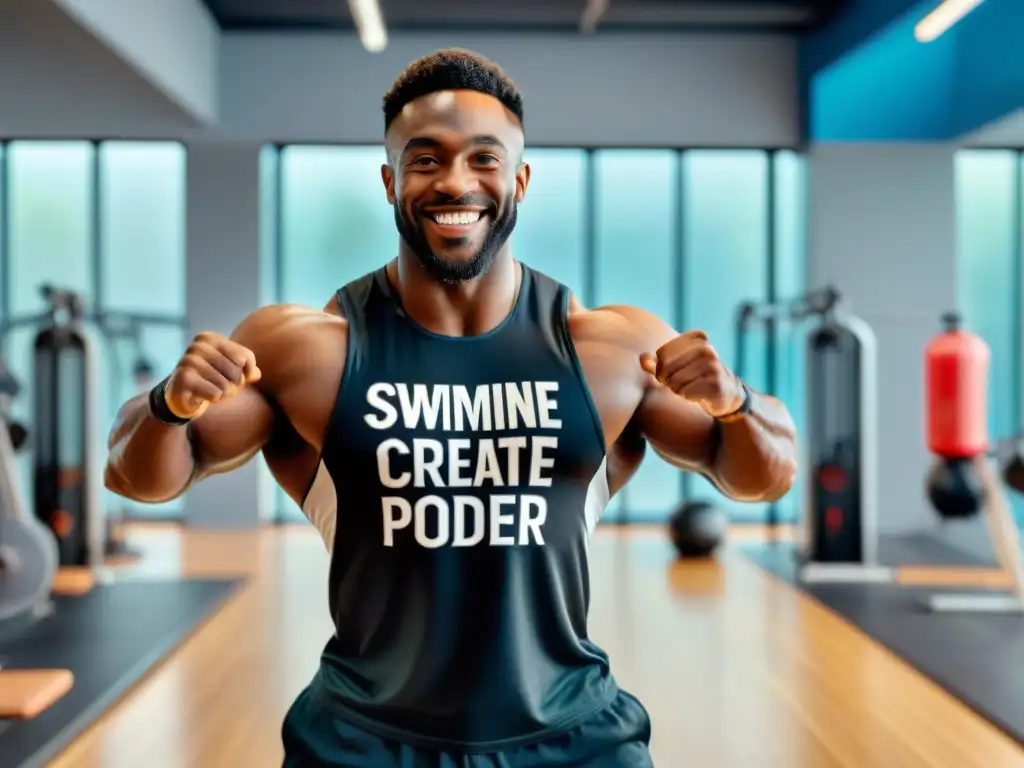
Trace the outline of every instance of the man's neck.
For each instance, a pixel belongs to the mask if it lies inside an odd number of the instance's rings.
[[[451,284],[443,283],[427,272],[414,255],[403,251],[387,265],[387,275],[400,298],[404,310],[416,323],[437,334],[456,337],[480,335],[492,330],[505,320],[515,304],[521,281],[521,268],[512,257],[510,248],[505,247],[497,254],[489,270],[483,275],[474,279]]]

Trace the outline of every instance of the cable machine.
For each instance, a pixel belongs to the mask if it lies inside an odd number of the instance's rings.
[[[802,345],[806,358],[806,424],[801,441],[801,470],[804,474],[798,553],[801,580],[808,582],[872,582],[892,580],[892,570],[879,564],[878,498],[877,475],[878,450],[876,341],[871,327],[847,309],[837,288],[827,287],[784,302],[745,302],[738,308],[736,326],[736,375],[743,377],[747,367],[747,341],[754,327],[771,330],[781,323],[791,324],[794,338],[808,320]],[[778,509],[771,504],[767,519],[770,541],[777,541]]]

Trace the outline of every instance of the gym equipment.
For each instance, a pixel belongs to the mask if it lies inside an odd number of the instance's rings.
[[[932,506],[942,518],[949,520],[972,518],[980,512],[984,499],[984,489],[974,469],[973,458],[955,457],[944,459],[938,459],[933,463],[926,476],[926,492]]]
[[[15,451],[11,433],[15,423],[8,418],[11,403],[20,392],[20,384],[0,360],[0,638],[22,630],[52,613],[51,592],[58,569],[58,554],[56,541],[45,525],[27,513],[21,500]],[[7,670],[0,666],[0,718],[30,719],[47,709],[71,689],[74,678],[69,670],[56,668]]]
[[[51,532],[40,522],[26,512],[19,491],[18,470],[14,447],[10,438],[8,415],[11,401],[19,394],[20,385],[0,360],[0,625],[15,619],[33,619],[46,614],[50,604],[50,592],[58,566],[57,545]]]
[[[960,316],[954,312],[942,316],[943,331],[928,344],[925,351],[926,411],[927,445],[936,458],[926,478],[927,494],[934,508],[943,518],[951,519],[972,517],[979,512],[985,493],[974,473],[975,459],[988,451],[987,416],[987,387],[990,352],[985,342],[978,336],[963,330]]]
[[[933,612],[1024,613],[1024,556],[1020,548],[1020,537],[1007,496],[1000,484],[991,460],[998,457],[1004,445],[990,446],[987,430],[987,398],[990,349],[981,337],[963,330],[960,315],[948,313],[942,317],[943,330],[927,346],[925,351],[926,443],[936,459],[925,480],[928,496],[939,515],[946,519],[970,517],[982,512],[989,530],[990,537],[999,565],[1011,576],[1012,586],[1009,594],[939,594],[926,597],[924,603]],[[1019,452],[1015,447],[1020,438],[1016,436],[1005,442],[1015,449],[1004,475],[1019,475]]]
[[[748,334],[757,323],[773,330],[777,322],[789,322],[796,333],[803,322],[814,321],[810,327],[805,326],[804,348],[807,356],[806,387],[807,408],[801,460],[806,485],[802,499],[800,557],[800,578],[807,582],[886,582],[895,578],[892,569],[882,566],[878,561],[877,418],[877,372],[875,335],[868,324],[848,311],[837,288],[827,287],[785,302],[742,302],[737,313],[736,339],[737,359],[734,371],[743,378],[746,361],[745,346]],[[768,528],[773,541],[778,520],[774,504],[768,509]]]
[[[670,518],[669,529],[672,542],[679,556],[683,558],[705,558],[711,556],[718,547],[725,540],[728,524],[728,518],[724,511],[708,501],[689,501],[680,505]]]
[[[141,329],[143,325],[183,326],[181,318],[121,312],[88,312],[80,295],[48,284],[39,287],[46,309],[40,313],[12,318],[0,324],[0,339],[18,327],[39,327],[33,346],[34,398],[32,499],[36,516],[48,525],[58,538],[61,566],[97,568],[109,554],[125,554],[123,540],[118,536],[119,516],[102,514],[102,437],[99,426],[99,347],[92,331],[96,330],[109,342],[127,339],[134,344],[136,359],[133,370],[136,375],[151,375],[152,367],[142,354]],[[116,354],[108,357],[115,364]]]

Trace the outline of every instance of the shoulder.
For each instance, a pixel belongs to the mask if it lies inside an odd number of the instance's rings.
[[[678,335],[671,325],[648,311],[625,305],[610,305],[592,309],[583,308],[581,304],[570,299],[568,324],[570,335],[576,343],[587,341],[602,341],[637,353],[652,352]]]
[[[299,353],[319,344],[325,337],[334,341],[347,333],[347,322],[338,311],[329,311],[330,304],[323,309],[316,309],[296,304],[283,303],[264,306],[251,313],[241,321],[232,334],[232,339],[259,354],[270,355]]]

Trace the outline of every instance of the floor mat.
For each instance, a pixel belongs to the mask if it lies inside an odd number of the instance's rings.
[[[70,669],[76,678],[73,688],[49,709],[30,721],[7,721],[0,731],[0,768],[26,768],[44,765],[210,617],[243,583],[238,580],[181,581],[132,581],[98,586],[85,596],[55,599],[55,613],[0,643],[0,666],[11,669],[57,667]]]
[[[757,564],[809,594],[907,662],[1024,746],[1024,616],[975,614],[932,614],[922,606],[925,595],[979,590],[961,590],[945,588],[912,588],[889,585],[798,584],[793,548],[786,545],[748,545],[741,549]]]
[[[994,556],[987,558],[982,558],[970,552],[958,548],[935,535],[925,533],[921,534],[887,535],[879,538],[879,559],[882,564],[890,566],[925,566],[958,567],[995,566]]]

